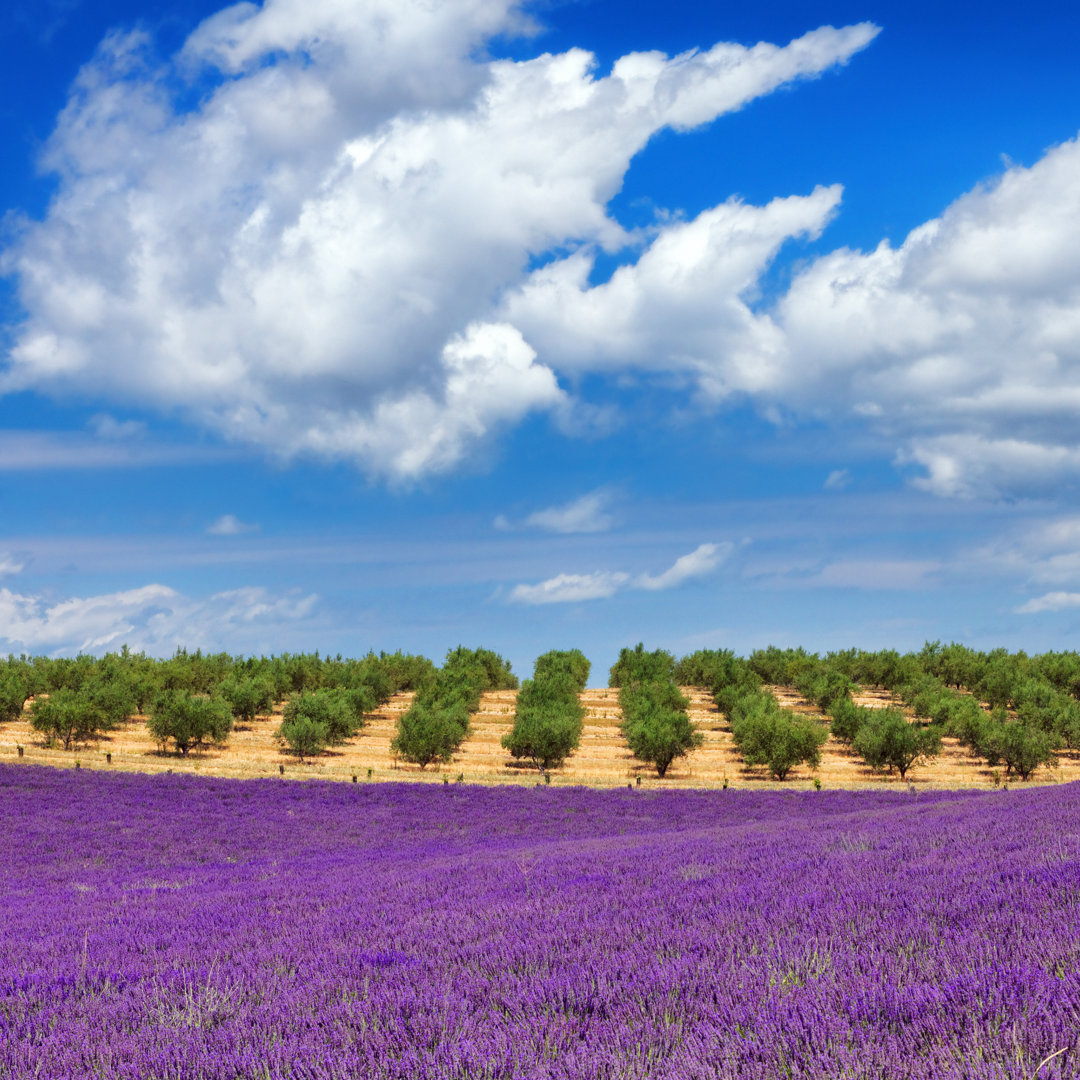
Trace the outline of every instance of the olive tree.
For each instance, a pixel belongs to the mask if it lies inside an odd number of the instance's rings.
[[[690,720],[687,711],[688,700],[671,681],[654,681],[622,686],[619,696],[622,717],[621,730],[634,756],[640,760],[655,765],[659,777],[663,778],[673,761],[703,744],[704,737]]]
[[[860,727],[852,743],[854,749],[874,769],[896,769],[902,780],[912,766],[933,759],[941,752],[941,736],[939,731],[931,727],[924,728],[909,722],[900,710],[889,708],[870,710],[871,714]]]
[[[85,695],[71,689],[56,689],[47,697],[36,698],[31,707],[31,727],[45,737],[48,743],[59,741],[66,751],[76,744],[84,743],[112,726],[108,716],[98,704]]]
[[[22,714],[28,694],[25,682],[16,675],[5,673],[0,676],[0,722],[12,721],[18,719]]]
[[[283,726],[294,723],[300,716],[326,727],[326,741],[333,745],[340,745],[356,734],[362,724],[347,691],[321,689],[310,693],[303,693],[290,699],[283,711]]]
[[[1018,721],[1004,721],[997,717],[989,720],[984,729],[981,751],[991,764],[1005,763],[1007,775],[1015,775],[1024,782],[1042,765],[1053,767],[1057,764],[1056,750],[1059,742],[1054,734],[1042,731]]]
[[[269,714],[272,710],[274,695],[274,683],[268,678],[234,676],[222,683],[221,692],[234,718],[237,722],[252,723],[258,716]]]
[[[770,695],[745,696],[732,714],[732,729],[735,741],[747,765],[752,766],[765,765],[776,779],[783,781],[793,768],[804,762],[815,769],[820,763],[821,749],[828,737],[828,730],[822,725],[779,707]]]
[[[327,724],[305,713],[298,712],[283,720],[276,732],[276,738],[302,761],[320,755],[329,743],[329,729]]]
[[[225,743],[232,728],[233,720],[228,706],[224,700],[194,694],[184,690],[165,691],[155,701],[147,724],[150,733],[164,750],[171,739],[181,756],[187,756],[192,749],[199,749],[208,744],[220,745]]]
[[[578,681],[569,670],[559,670],[557,666],[544,666],[538,660],[536,678],[524,682],[518,697],[513,728],[502,738],[502,745],[516,758],[529,759],[541,772],[560,767],[564,761],[579,745],[585,712],[578,700]]]
[[[469,713],[459,702],[441,706],[437,703],[416,703],[400,718],[397,732],[391,743],[392,752],[404,760],[419,765],[422,770],[434,762],[449,762],[469,731]]]

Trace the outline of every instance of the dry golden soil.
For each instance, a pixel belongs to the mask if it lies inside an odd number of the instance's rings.
[[[273,736],[280,721],[280,705],[274,715],[234,729],[225,748],[207,748],[184,757],[172,752],[163,754],[148,733],[144,718],[137,717],[118,730],[71,751],[46,747],[30,726],[28,712],[17,722],[0,725],[0,762],[132,771],[153,772],[171,771],[240,778],[280,776],[291,778],[371,781],[464,780],[471,783],[536,783],[543,780],[533,767],[514,761],[500,744],[513,722],[516,691],[486,692],[470,735],[450,765],[419,767],[396,761],[389,747],[399,715],[410,706],[412,694],[399,694],[369,718],[364,730],[344,746],[332,748],[313,761],[301,763],[282,749]],[[650,787],[763,787],[808,788],[816,777],[825,788],[899,786],[900,778],[873,772],[847,747],[830,736],[817,771],[800,765],[782,785],[769,778],[765,768],[749,769],[741,762],[725,718],[719,713],[706,689],[683,688],[690,699],[690,716],[705,737],[704,746],[672,764],[664,781],[658,779],[654,768],[635,761],[619,731],[620,713],[616,690],[590,689],[581,694],[586,714],[580,747],[552,777],[552,783],[608,787],[632,784]],[[985,763],[970,756],[955,740],[946,739],[939,759],[911,770],[905,782],[920,788],[990,787],[1000,780]],[[1049,783],[1080,779],[1080,753],[1065,750],[1056,769],[1040,769],[1029,783]],[[820,719],[820,712],[788,687],[772,687],[780,704]],[[867,689],[856,695],[856,702],[872,708],[898,704],[885,692]]]

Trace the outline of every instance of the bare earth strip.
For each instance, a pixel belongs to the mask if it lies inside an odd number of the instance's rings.
[[[305,764],[282,751],[273,736],[280,721],[280,705],[274,716],[234,729],[226,747],[204,749],[185,758],[174,753],[162,754],[149,735],[143,717],[135,718],[122,728],[74,751],[46,748],[30,727],[28,713],[17,722],[0,725],[0,761],[72,767],[77,759],[83,768],[149,772],[186,772],[236,778],[279,777],[283,766],[285,778],[367,782],[408,781],[535,784],[543,780],[532,766],[514,761],[500,743],[513,724],[516,691],[486,692],[468,738],[451,764],[424,769],[395,760],[390,748],[398,718],[411,704],[412,694],[399,694],[373,715],[359,736]],[[672,764],[664,781],[657,778],[654,768],[634,760],[619,731],[620,713],[616,690],[588,689],[580,696],[586,712],[580,747],[552,778],[552,783],[606,787],[632,785],[653,788],[808,788],[816,776],[824,788],[895,787],[900,779],[875,773],[841,742],[830,737],[823,749],[821,766],[816,771],[800,765],[782,785],[769,779],[765,769],[748,769],[739,757],[727,721],[714,705],[707,689],[687,687],[690,716],[705,737],[704,746]],[[911,770],[906,781],[919,789],[994,786],[994,771],[948,737],[937,761]],[[1057,770],[1040,769],[1030,783],[1052,783],[1080,779],[1080,752],[1063,750]],[[770,687],[781,705],[823,721],[821,713],[789,687]],[[887,692],[863,688],[854,700],[868,707],[900,706]]]

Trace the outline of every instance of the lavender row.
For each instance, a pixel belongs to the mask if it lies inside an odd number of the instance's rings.
[[[623,1078],[1029,1078],[1045,1057],[1065,1047],[1038,1076],[1075,1076],[1080,1065],[1080,826],[1080,791],[1074,785],[1020,792],[909,794],[905,792],[662,792],[218,781],[192,777],[85,774],[12,766],[0,775],[0,1076],[128,1077]]]

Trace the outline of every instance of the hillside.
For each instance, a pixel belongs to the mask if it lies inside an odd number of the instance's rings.
[[[451,765],[421,769],[395,761],[389,747],[399,715],[410,706],[412,694],[400,693],[370,717],[364,730],[345,745],[329,750],[314,762],[301,764],[281,751],[273,735],[280,721],[280,705],[274,715],[234,729],[227,746],[182,756],[159,753],[141,717],[74,752],[45,748],[30,727],[27,712],[16,722],[0,725],[0,762],[17,760],[17,745],[24,748],[23,762],[72,767],[77,759],[82,768],[153,772],[173,771],[242,778],[278,776],[282,764],[288,777],[367,781],[464,779],[472,783],[537,783],[537,771],[512,759],[499,743],[512,724],[516,691],[488,691],[472,721],[472,732]],[[654,769],[634,760],[619,732],[620,712],[615,689],[587,689],[580,697],[587,711],[580,748],[552,778],[553,783],[612,787],[638,782],[651,787],[716,787],[725,784],[742,787],[808,787],[815,774],[826,787],[854,788],[898,785],[900,780],[872,772],[847,746],[830,737],[823,750],[821,767],[815,773],[802,765],[781,785],[769,780],[763,769],[747,769],[739,758],[727,724],[704,689],[687,686],[691,717],[705,736],[703,748],[674,763],[664,781],[657,780]],[[994,772],[951,738],[945,738],[941,757],[912,771],[908,780],[918,788],[993,787]],[[1031,783],[1059,782],[1080,779],[1080,752],[1063,749],[1057,770],[1040,769]],[[789,687],[771,687],[781,705],[822,719],[820,712]],[[887,692],[864,688],[855,699],[870,708],[896,703]]]

